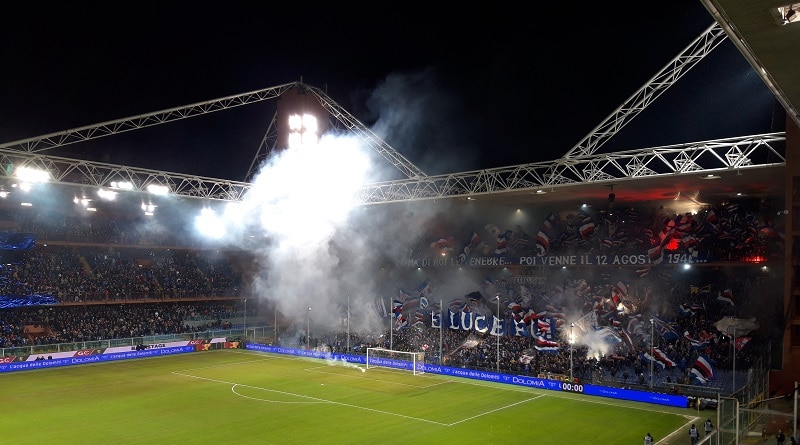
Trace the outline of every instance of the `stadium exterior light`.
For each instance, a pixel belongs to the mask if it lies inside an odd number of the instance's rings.
[[[571,322],[570,327],[570,336],[569,340],[570,356],[570,383],[574,383],[573,370],[574,369],[573,362],[573,349],[574,337],[573,332],[574,326],[574,322]]]
[[[310,313],[312,309],[309,305],[307,312],[307,341],[306,346],[307,344],[307,349],[310,349]]]
[[[501,330],[497,332],[496,345],[496,370],[499,374],[500,351],[500,340]],[[500,296],[496,294],[495,298],[497,305],[497,315],[499,321],[500,319],[500,310],[499,306],[500,302]]]

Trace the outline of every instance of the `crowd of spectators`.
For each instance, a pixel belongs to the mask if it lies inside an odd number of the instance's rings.
[[[209,297],[214,296],[237,295],[241,285],[241,274],[234,270],[230,260],[210,252],[174,249],[137,248],[98,246],[61,246],[52,244],[38,247],[25,252],[13,252],[14,261],[5,261],[0,272],[0,295],[51,295],[61,302],[80,302]]]
[[[0,310],[0,347],[9,348],[52,344],[79,343],[103,340],[174,334],[203,332],[211,330],[232,328],[231,319],[242,315],[236,301],[205,301],[94,305],[56,306],[29,306]],[[36,328],[37,334],[29,333],[28,328]]]
[[[218,296],[239,296],[243,279],[228,257],[206,250],[171,247],[175,242],[161,244],[157,247],[141,243],[141,235],[132,222],[97,219],[90,224],[76,218],[15,218],[19,230],[29,230],[54,241],[23,252],[6,252],[0,274],[0,295],[51,295],[63,303],[105,303],[70,307],[29,307],[0,311],[0,348],[175,333],[225,327],[223,314],[231,312],[230,303],[202,303],[195,300]],[[734,271],[710,279],[717,290],[722,282],[731,293],[742,296],[737,307],[716,303],[713,295],[684,291],[660,295],[657,302],[640,297],[634,302],[635,312],[609,315],[597,308],[599,324],[625,327],[633,317],[665,316],[678,334],[677,338],[634,336],[601,354],[585,345],[577,344],[571,354],[563,339],[558,351],[537,351],[534,337],[501,337],[498,344],[496,338],[465,331],[409,328],[351,339],[355,350],[376,346],[413,351],[424,350],[430,362],[442,362],[451,366],[491,369],[499,366],[502,371],[529,374],[573,375],[581,379],[598,379],[624,384],[643,384],[650,379],[664,383],[689,383],[689,371],[699,355],[707,355],[720,370],[747,370],[755,359],[759,339],[755,338],[748,349],[733,348],[731,335],[715,330],[714,322],[722,317],[737,316],[759,303],[749,298],[762,283],[756,278]],[[657,375],[649,375],[650,363],[643,356],[653,345],[658,347],[677,365],[653,368]],[[314,342],[324,342],[341,351],[344,347],[343,333],[320,334]],[[185,324],[185,320],[199,311],[209,313],[215,320],[199,326]],[[31,323],[48,327],[43,335],[30,336],[22,327]],[[562,309],[585,308],[586,301],[577,298]],[[185,303],[142,304],[183,298]],[[678,288],[677,277],[666,277],[665,282]],[[679,313],[674,309],[681,306],[694,307],[687,313]],[[58,243],[66,238],[85,242]],[[85,244],[88,239],[107,242]],[[502,316],[508,319],[513,315],[506,310]],[[698,348],[697,339],[705,340]]]
[[[233,303],[238,300],[242,284],[241,274],[226,253],[215,250],[188,249],[176,242],[142,243],[142,238],[133,220],[96,218],[89,222],[77,217],[37,214],[28,209],[13,210],[3,209],[0,213],[0,221],[18,231],[35,233],[37,242],[34,248],[20,250],[0,249],[0,297],[15,302],[0,310],[0,349],[58,343],[65,343],[229,328],[231,324],[224,319],[234,317]],[[59,304],[54,306],[26,306],[26,299],[42,296],[51,297]],[[198,316],[208,322],[185,324],[186,320],[196,320]],[[34,333],[26,331],[25,326],[42,327]]]
[[[554,321],[562,322],[555,337],[559,346],[556,350],[538,350],[536,335],[522,336],[496,336],[446,327],[441,332],[424,324],[412,325],[374,335],[352,337],[348,343],[363,351],[367,347],[378,347],[406,351],[425,351],[428,363],[443,363],[449,366],[493,370],[499,367],[502,372],[530,375],[545,375],[572,376],[578,380],[622,386],[655,386],[662,390],[701,384],[690,372],[701,356],[708,359],[715,369],[715,376],[703,385],[726,392],[746,385],[750,368],[756,364],[767,367],[768,337],[758,329],[731,331],[718,329],[716,322],[758,312],[766,317],[770,313],[763,301],[747,298],[768,286],[762,270],[751,272],[754,268],[743,266],[729,269],[711,268],[703,274],[708,286],[686,286],[684,290],[678,290],[680,283],[676,277],[665,275],[661,277],[672,289],[658,295],[648,292],[642,299],[630,294],[622,302],[623,310],[610,310],[600,303],[595,306],[597,325],[625,334],[620,342],[598,345],[596,341],[589,342],[575,327],[576,340],[571,354],[567,339],[570,323],[562,318]],[[322,342],[335,351],[345,351],[347,336],[333,334],[311,339],[310,348]],[[573,299],[562,309],[573,314],[576,307],[587,307],[580,293],[563,292]],[[667,328],[653,329],[648,321],[657,317]],[[655,360],[651,345],[657,347],[667,360]],[[501,310],[501,316],[509,323],[513,315],[509,309]],[[727,302],[727,294],[737,300],[735,304]],[[480,307],[478,302],[474,302],[473,311]]]

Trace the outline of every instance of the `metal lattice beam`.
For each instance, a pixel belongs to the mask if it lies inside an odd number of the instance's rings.
[[[581,157],[593,154],[608,140],[616,134],[628,123],[700,61],[712,50],[718,46],[727,36],[720,26],[714,23],[679,55],[671,61],[639,90],[596,127],[583,139],[565,154],[565,158]]]
[[[538,188],[689,173],[699,173],[758,166],[785,166],[785,133],[781,132],[654,148],[650,148],[513,166],[364,185],[357,193],[356,201],[365,204],[374,204],[467,196],[525,190],[534,190]],[[241,201],[252,187],[250,183],[233,181],[64,158],[0,148],[0,178],[13,179],[14,168],[24,166],[47,170],[55,183],[74,186],[109,187],[112,181],[125,181],[131,184],[135,192],[147,193],[150,185],[168,186],[170,194],[184,197],[237,202]],[[323,189],[328,186],[323,183],[318,186]]]

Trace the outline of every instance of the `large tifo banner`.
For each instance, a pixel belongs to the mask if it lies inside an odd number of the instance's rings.
[[[536,377],[503,374],[494,372],[451,367],[429,364],[423,364],[425,372],[429,373],[459,377],[555,391],[562,391],[625,400],[669,406],[687,408],[689,404],[686,396],[656,393],[586,384],[573,383]],[[324,351],[306,350],[259,344],[247,343],[246,349],[256,351],[329,360],[332,363],[340,362],[344,364],[366,364],[366,356],[335,353]],[[412,362],[396,359],[375,359],[382,361],[379,365],[411,370]]]

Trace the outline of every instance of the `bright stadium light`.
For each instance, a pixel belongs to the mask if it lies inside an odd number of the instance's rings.
[[[116,197],[117,193],[113,191],[102,189],[98,189],[97,193],[100,198],[108,201],[112,201],[116,199]]]
[[[290,131],[288,137],[289,148],[303,146],[309,146],[316,145],[319,140],[319,125],[316,117],[306,113],[302,115],[293,115],[289,116],[289,127]]]
[[[84,207],[88,207],[91,201],[91,199],[83,197],[82,198],[74,197],[72,201],[76,204],[82,205]]]
[[[202,235],[211,239],[221,239],[225,234],[225,222],[214,210],[207,208],[203,208],[198,216],[196,216],[194,221],[195,229]]]
[[[133,190],[134,188],[133,184],[131,182],[127,181],[113,181],[110,183],[110,187],[115,189],[126,190]]]
[[[152,194],[157,195],[165,195],[169,193],[169,188],[166,186],[158,184],[151,184],[147,186],[147,191]]]
[[[156,206],[152,204],[148,204],[142,203],[141,208],[146,216],[153,216]]]
[[[31,167],[21,166],[16,169],[15,176],[23,182],[28,183],[41,183],[48,182],[51,178],[51,174],[47,171]]]

